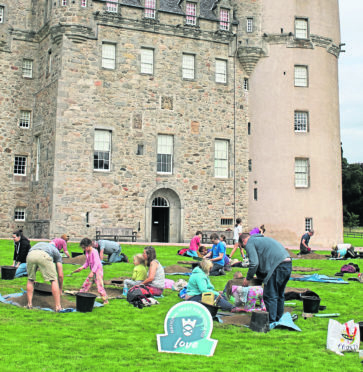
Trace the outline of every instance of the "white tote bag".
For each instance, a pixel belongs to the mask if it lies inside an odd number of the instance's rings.
[[[355,320],[351,320],[343,324],[342,324],[335,320],[330,319],[328,324],[327,343],[327,349],[331,350],[339,355],[343,355],[342,352],[358,352],[360,345],[360,333],[359,324],[353,322]]]

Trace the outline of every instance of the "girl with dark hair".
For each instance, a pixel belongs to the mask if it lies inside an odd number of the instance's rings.
[[[28,275],[27,274],[26,258],[31,247],[29,239],[24,236],[22,230],[18,230],[13,233],[14,247],[13,266],[17,268],[15,275],[16,278]]]
[[[146,264],[149,269],[147,274],[147,278],[140,284],[148,288],[152,295],[160,296],[162,294],[165,287],[165,273],[163,268],[161,264],[157,261],[156,256],[155,248],[151,246],[147,246],[144,250],[143,254]]]

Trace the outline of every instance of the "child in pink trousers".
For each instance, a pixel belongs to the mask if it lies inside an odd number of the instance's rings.
[[[73,272],[74,273],[78,272],[89,267],[91,271],[87,277],[80,290],[80,292],[88,292],[92,285],[92,278],[96,283],[97,289],[100,294],[104,304],[108,304],[108,297],[106,292],[104,288],[103,279],[103,269],[101,261],[99,255],[98,251],[92,247],[92,242],[89,238],[84,238],[80,243],[81,248],[85,251],[86,257],[86,261],[84,265]]]

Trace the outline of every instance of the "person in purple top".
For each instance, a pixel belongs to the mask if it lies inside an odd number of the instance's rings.
[[[92,247],[92,241],[87,238],[83,238],[80,243],[81,248],[85,251],[86,261],[84,265],[77,269],[73,273],[81,272],[80,271],[89,267],[91,271],[87,277],[81,288],[80,292],[88,292],[92,285],[93,279],[96,283],[97,289],[100,294],[104,304],[108,304],[108,297],[106,292],[104,288],[103,279],[103,267],[99,255],[98,250]]]
[[[265,229],[264,225],[259,226],[261,227],[256,227],[252,229],[249,233],[250,235],[259,234],[264,234],[266,230]]]

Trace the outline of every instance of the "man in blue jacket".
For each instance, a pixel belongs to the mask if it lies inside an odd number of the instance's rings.
[[[260,234],[251,235],[247,233],[240,234],[239,243],[246,249],[249,259],[249,269],[246,277],[243,282],[243,286],[249,286],[249,282],[256,273],[258,278],[263,279],[264,287],[263,297],[269,316],[270,323],[278,321],[284,313],[284,293],[286,285],[290,277],[292,269],[292,262],[288,252],[278,241]]]

